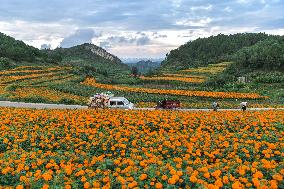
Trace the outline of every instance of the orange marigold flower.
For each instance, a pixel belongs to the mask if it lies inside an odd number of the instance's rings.
[[[167,175],[163,175],[162,178],[162,180],[167,180],[168,179]]]
[[[65,167],[65,171],[67,175],[71,175],[72,173],[72,169],[71,165],[68,165]]]
[[[210,174],[215,177],[219,177],[220,176],[222,172],[219,170],[217,170],[212,173]]]
[[[279,174],[276,174],[272,176],[274,180],[281,181],[283,180],[283,176]]]
[[[229,183],[229,179],[228,176],[223,176],[223,182],[224,184],[228,184]]]
[[[49,185],[48,184],[44,184],[42,187],[42,189],[48,189],[49,187]]]
[[[133,188],[137,186],[138,183],[135,181],[134,181],[128,184],[129,189],[130,188]]]
[[[47,172],[43,174],[42,173],[42,178],[46,181],[48,181],[52,179],[52,175],[48,172]]]
[[[141,174],[140,176],[140,180],[143,181],[147,179],[147,174]]]
[[[158,189],[164,188],[163,187],[163,185],[159,182],[155,184],[155,188]]]
[[[84,189],[88,189],[90,187],[90,183],[89,182],[85,182],[84,185]]]
[[[66,184],[64,188],[67,189],[71,189],[72,188],[71,185],[68,184],[67,186]]]
[[[190,181],[193,183],[197,182],[197,180],[196,176],[192,175],[190,177]]]
[[[238,181],[234,182],[232,185],[232,189],[242,189],[243,187],[243,185]]]
[[[24,186],[22,185],[18,185],[17,184],[16,189],[24,189]]]
[[[270,184],[270,188],[273,189],[278,189],[278,184],[276,180],[272,180],[268,183]]]

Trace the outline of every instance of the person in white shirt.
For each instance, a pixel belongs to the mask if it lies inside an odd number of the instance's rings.
[[[213,111],[217,111],[217,110],[219,106],[220,105],[216,102],[214,102],[212,103]]]
[[[247,108],[247,102],[241,102],[240,105],[241,108],[244,112]]]

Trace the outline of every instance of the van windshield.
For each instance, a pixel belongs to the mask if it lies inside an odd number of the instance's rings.
[[[124,101],[124,104],[128,105],[129,103],[129,102],[126,98]]]

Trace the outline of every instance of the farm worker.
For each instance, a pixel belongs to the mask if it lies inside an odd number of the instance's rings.
[[[247,102],[242,102],[241,101],[240,106],[243,111],[245,111],[247,107]]]
[[[214,102],[212,103],[213,111],[217,111],[217,110],[219,106],[220,105],[216,102]]]

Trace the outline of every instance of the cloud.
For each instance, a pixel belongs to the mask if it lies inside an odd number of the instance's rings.
[[[232,10],[231,7],[227,6],[228,7],[225,7],[224,11],[229,13],[233,11]]]
[[[51,44],[51,48],[55,48],[60,45],[64,47],[68,47],[87,42],[96,44],[108,49],[118,56],[131,56],[130,52],[134,53],[135,57],[139,55],[143,56],[147,53],[154,56],[162,55],[167,50],[176,48],[190,40],[220,33],[253,32],[267,31],[274,32],[278,34],[282,32],[284,28],[283,23],[284,17],[283,13],[284,7],[284,2],[281,0],[234,0],[230,1],[224,0],[165,0],[161,1],[145,0],[110,0],[106,1],[100,0],[51,0],[47,1],[29,0],[1,0],[0,13],[0,31],[39,48],[44,44]]]
[[[207,11],[212,10],[213,6],[214,5],[209,4],[211,5],[205,6],[194,6],[190,8],[191,10],[196,11],[209,10]]]
[[[129,37],[125,36],[113,36],[109,37],[102,43],[101,44],[109,46],[115,46],[128,45],[132,45],[143,46],[151,43],[151,39],[146,34],[142,33],[136,33],[137,36],[133,37],[134,36]]]
[[[67,48],[71,47],[85,43],[91,43],[93,38],[93,37],[97,37],[100,35],[96,35],[93,29],[79,29],[75,31],[75,33],[63,39],[61,43],[60,42],[60,47]]]
[[[177,21],[176,24],[178,25],[189,26],[202,27],[207,26],[211,21],[212,23],[212,18],[206,17],[208,18],[194,19],[182,19]]]

